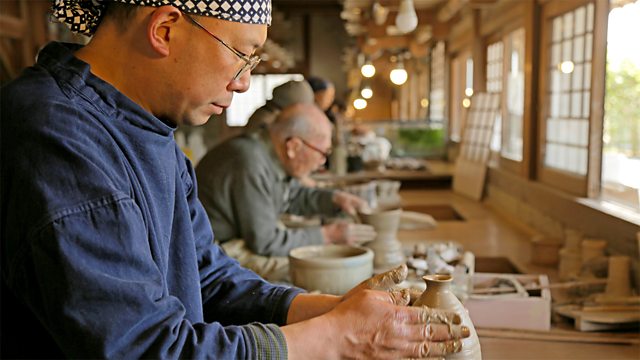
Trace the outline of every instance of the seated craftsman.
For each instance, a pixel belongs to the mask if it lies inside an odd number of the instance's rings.
[[[285,279],[288,272],[288,263],[286,257],[291,249],[306,245],[335,244],[357,244],[374,239],[376,233],[371,226],[340,221],[325,225],[297,228],[287,228],[279,223],[279,217],[285,213],[307,216],[318,214],[328,216],[336,216],[340,210],[352,214],[367,207],[366,202],[360,198],[342,191],[302,187],[296,179],[306,176],[324,164],[331,148],[331,123],[318,107],[312,104],[297,104],[284,109],[267,129],[243,135],[229,140],[212,149],[200,162],[196,170],[199,186],[199,196],[208,214],[215,235],[229,255],[239,260],[242,265],[248,267],[268,280],[277,281]]]

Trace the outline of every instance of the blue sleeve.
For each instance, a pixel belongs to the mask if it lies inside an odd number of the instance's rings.
[[[214,243],[208,216],[197,196],[197,185],[188,196],[192,214],[191,214],[195,236],[201,277],[202,293],[205,312],[205,321],[218,321],[224,324],[245,324],[251,322],[274,323],[278,325],[286,325],[286,318],[289,306],[294,297],[302,291],[301,289],[273,285],[265,281],[253,272],[240,266],[236,260],[226,256],[218,245]],[[195,180],[195,175],[191,169],[191,176]]]

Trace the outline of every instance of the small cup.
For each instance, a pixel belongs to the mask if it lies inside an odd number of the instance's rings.
[[[609,256],[608,277],[605,293],[609,296],[616,297],[626,297],[631,295],[630,272],[630,256]]]

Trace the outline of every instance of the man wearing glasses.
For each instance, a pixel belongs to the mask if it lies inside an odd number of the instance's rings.
[[[399,306],[408,303],[401,293],[358,288],[346,297],[305,294],[299,289],[271,285],[227,256],[214,243],[207,215],[197,197],[197,186],[193,168],[172,138],[176,126],[204,124],[212,114],[221,113],[230,103],[234,93],[248,90],[250,71],[258,61],[252,53],[265,42],[271,7],[270,0],[53,0],[53,16],[67,23],[73,31],[93,36],[87,46],[51,42],[38,54],[37,63],[0,91],[2,172],[0,226],[2,285],[2,339],[0,358],[168,358],[259,359],[365,357],[418,357],[448,353],[460,349],[460,338],[469,332],[452,317],[434,316],[430,309]]]
[[[356,224],[340,221],[325,225],[286,227],[279,222],[281,215],[287,214],[307,217],[317,215],[335,217],[340,210],[351,214],[367,205],[363,199],[342,191],[303,187],[298,181],[324,165],[331,152],[332,124],[316,104],[298,103],[284,109],[268,128],[231,139],[213,148],[200,161],[196,170],[199,186],[199,196],[208,214],[216,239],[221,242],[227,253],[240,261],[241,265],[249,268],[270,281],[284,281],[288,274],[287,254],[294,248],[307,245],[334,244],[358,244],[373,240],[376,234],[370,225]]]

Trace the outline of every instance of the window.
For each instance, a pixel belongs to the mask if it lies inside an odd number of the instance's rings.
[[[523,130],[525,87],[524,60],[525,56],[525,32],[524,28],[519,28],[506,36],[504,49],[505,59],[504,59],[506,70],[504,81],[504,97],[502,135],[503,136],[501,153],[502,157],[515,161],[523,161]]]
[[[551,48],[550,59],[546,72],[551,80],[547,89],[547,95],[550,102],[550,109],[546,118],[545,147],[543,162],[545,167],[585,176],[588,169],[588,156],[589,132],[591,76],[591,60],[593,40],[594,4],[589,4],[554,18],[551,24],[551,39],[546,48]]]
[[[640,97],[640,47],[631,44],[637,43],[636,35],[640,33],[640,0],[636,2],[612,9],[609,14],[607,41],[607,59],[604,128],[603,140],[602,195],[603,199],[629,206],[640,210],[640,106],[638,106]]]
[[[501,92],[502,90],[503,57],[503,41],[498,41],[489,45],[487,48],[486,74],[487,78],[486,84],[487,92]]]
[[[443,124],[445,117],[445,78],[446,74],[445,61],[445,47],[444,42],[440,41],[436,45],[432,50],[430,69],[430,88],[429,97],[430,99],[428,103],[429,109],[429,122],[435,124]]]
[[[466,110],[471,104],[470,98],[473,94],[473,60],[469,51],[465,51],[464,53],[460,54],[453,58],[452,62],[450,98],[451,100],[451,113],[449,127],[449,136],[452,141],[460,142],[464,125]]]
[[[246,125],[249,118],[255,110],[264,105],[266,101],[272,99],[272,92],[275,87],[291,80],[295,80],[300,81],[305,79],[302,74],[272,74],[270,75],[251,75],[251,87],[244,93],[235,93],[231,106],[226,111],[227,125],[234,127],[241,127]]]
[[[491,44],[487,47],[486,62],[486,88],[488,93],[494,93],[501,94],[503,87],[503,57],[504,45],[502,41],[498,41]],[[498,115],[495,120],[492,137],[490,145],[491,150],[495,152],[500,152],[501,140],[502,117]]]

